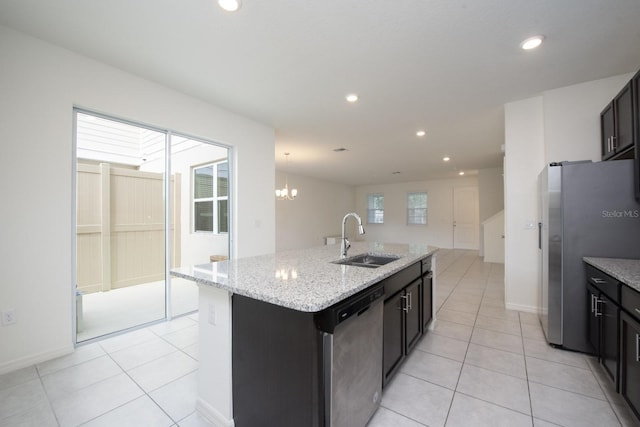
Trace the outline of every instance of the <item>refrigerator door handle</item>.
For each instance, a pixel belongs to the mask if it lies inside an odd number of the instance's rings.
[[[542,224],[540,221],[538,224],[538,247],[541,251],[542,249]]]

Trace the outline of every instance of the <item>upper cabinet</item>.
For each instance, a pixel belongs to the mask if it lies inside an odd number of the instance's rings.
[[[602,160],[629,158],[634,158],[634,147],[636,136],[636,124],[634,120],[635,101],[633,80],[630,80],[612,101],[605,108],[601,114],[601,133],[602,155]]]
[[[640,70],[634,77],[630,80],[600,114],[602,160],[635,159],[635,170],[634,174],[635,194],[636,199],[640,200]]]

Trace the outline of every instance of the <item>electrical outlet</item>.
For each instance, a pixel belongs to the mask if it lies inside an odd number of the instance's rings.
[[[15,309],[9,309],[1,312],[1,320],[2,326],[6,326],[11,325],[16,323]]]

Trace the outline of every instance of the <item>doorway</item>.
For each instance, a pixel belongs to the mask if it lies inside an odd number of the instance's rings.
[[[176,266],[209,262],[214,255],[222,259],[229,255],[229,148],[223,146],[134,123],[78,109],[74,111],[75,123],[75,287],[74,292],[76,319],[75,336],[78,343],[192,312],[197,310],[198,292],[196,283],[170,277],[169,270]],[[203,181],[193,174],[203,164],[215,166]],[[201,204],[194,191],[196,187],[212,193]],[[212,225],[207,230],[199,229],[197,223],[203,219]]]
[[[477,187],[470,186],[468,187],[454,187],[453,192],[453,248],[458,249],[472,249],[477,250],[479,247],[479,214],[478,191]]]

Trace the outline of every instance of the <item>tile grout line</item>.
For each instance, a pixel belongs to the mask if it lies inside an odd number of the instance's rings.
[[[57,414],[53,407],[53,402],[45,386],[43,381],[43,377],[53,375],[61,372],[67,369],[71,369],[91,362],[102,357],[107,356],[111,358],[105,350],[105,353],[87,360],[84,360],[79,363],[42,375],[41,375],[37,365],[33,365],[37,373],[48,403],[55,418],[58,425],[60,427],[60,422]],[[116,377],[119,373],[113,375],[102,379],[96,382],[92,383],[73,391],[74,393]],[[122,370],[122,369],[116,362],[116,366]]]
[[[175,425],[175,420],[162,408],[156,403],[142,387],[141,385],[137,383],[121,365],[112,357],[110,353],[105,351],[107,355],[118,367],[122,372],[120,372],[124,374],[141,390],[143,394],[133,399],[121,404],[80,424],[83,425],[94,420],[125,406],[130,403],[145,395],[149,397],[153,402]],[[138,365],[143,366],[144,365]]]
[[[42,375],[41,377],[40,372],[36,365],[33,365],[36,372],[38,376],[38,379],[45,395],[47,402],[48,407],[50,408],[51,412],[53,415],[56,422],[57,426],[60,426],[60,422],[58,416],[55,411],[52,404],[51,400],[42,380]]]
[[[116,360],[111,357],[111,354],[105,351],[107,355],[132,382],[141,390],[143,394],[137,397],[107,411],[81,424],[85,424],[120,408],[146,395],[172,422],[172,425],[177,425],[178,421],[174,420],[172,416],[164,410],[160,404],[153,399],[150,393],[166,385],[183,378],[192,373],[193,371],[179,377],[162,386],[148,392],[130,375],[128,371],[123,368]],[[134,369],[160,359],[162,356],[130,369]],[[181,350],[168,341],[164,340],[166,342],[170,344],[179,351]],[[157,335],[154,331],[149,331],[155,334],[162,339],[162,336]]]
[[[173,425],[177,425],[178,421],[173,419],[152,397],[150,393],[164,386],[164,385],[148,392],[131,376],[127,370],[123,368],[101,344],[100,342],[95,342],[101,348],[104,353],[98,356],[64,368],[52,372],[45,375],[51,375],[69,368],[75,368],[104,356],[108,356],[111,361],[118,367],[121,372],[109,377],[88,385],[79,390],[95,385],[115,377],[116,375],[124,374],[141,390],[143,394],[94,417],[82,423],[81,425],[85,424],[124,406],[146,395],[171,421]],[[163,338],[164,335],[159,335],[154,331],[149,329],[149,332],[153,333],[155,337],[170,345],[175,349],[172,353],[180,352],[199,363],[194,357],[187,353],[181,348]],[[34,367],[36,371],[49,405],[59,427],[60,425],[57,415],[53,408],[51,399],[42,381],[42,376],[36,364]],[[130,369],[134,369],[155,361],[164,356],[160,356],[136,366]],[[165,385],[181,379],[193,372],[192,371],[171,381]],[[143,343],[136,343],[115,351],[121,351]],[[191,319],[195,325],[199,325],[195,320]],[[178,332],[184,328],[172,332]]]
[[[531,384],[529,380],[529,376],[526,351],[524,340],[524,336],[521,336],[521,340],[523,353],[523,358],[525,371],[525,375],[529,404],[531,415],[531,420],[532,426],[535,426],[535,419],[532,400],[531,391]],[[521,335],[522,333],[522,315],[518,314],[519,324],[520,322]]]
[[[624,425],[618,413],[614,408],[614,404],[610,398],[609,392],[606,390],[606,386],[603,385],[598,375],[594,370],[596,367],[594,367],[592,362],[588,361],[587,360],[587,364],[592,374],[595,378],[597,383],[604,395],[606,400],[615,416],[620,425],[622,426]],[[596,361],[597,368],[602,369],[598,362]]]
[[[452,410],[454,400],[456,396],[457,391],[461,376],[464,369],[466,359],[473,334],[477,320],[480,304],[476,313],[476,317],[474,321],[474,325],[472,327],[471,334],[467,343],[465,352],[460,369],[453,392],[452,398],[448,408],[446,418],[445,416],[444,426],[446,426],[448,420]],[[450,296],[460,284],[460,280],[453,289],[449,295]],[[475,262],[466,269],[462,277],[466,275],[471,267]],[[483,297],[486,290],[486,279],[485,284],[483,290]]]
[[[380,407],[384,408],[384,409],[394,413],[402,417],[403,418],[410,420],[422,426],[429,427],[428,425],[424,424],[421,422],[412,418],[405,414],[403,414],[385,406],[384,407],[381,403]]]

